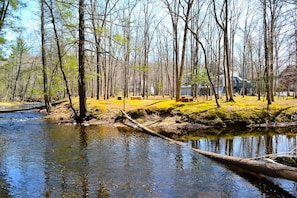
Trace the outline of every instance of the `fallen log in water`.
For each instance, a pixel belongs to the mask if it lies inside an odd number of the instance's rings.
[[[297,168],[284,165],[276,163],[269,163],[261,161],[251,159],[247,159],[236,157],[219,154],[198,149],[190,147],[189,148],[201,154],[218,162],[234,166],[245,170],[251,172],[268,176],[276,178],[281,178],[289,180],[296,181],[297,183]],[[129,115],[122,110],[123,115],[134,124],[141,129],[146,133],[152,135],[157,136],[168,141],[179,145],[186,146],[186,144],[182,142],[171,139],[153,131],[150,129],[140,124],[129,116]]]
[[[229,156],[224,155],[211,152],[204,151],[199,149],[192,148],[192,150],[196,151],[201,154],[217,161],[223,163],[235,166],[248,171],[276,178],[281,178],[289,180],[296,181],[297,183],[297,168],[292,167],[276,163],[269,163],[250,159],[246,159],[237,157]]]
[[[26,108],[16,109],[12,109],[0,110],[0,113],[9,113],[13,112],[24,111],[36,109],[41,109],[46,107],[43,105],[41,105],[39,106],[30,107]]]
[[[10,109],[0,110],[0,113],[11,113],[13,112],[24,111],[38,109],[43,109],[47,107],[44,105],[39,105],[37,106],[29,107],[25,108],[15,109]],[[50,104],[53,106],[55,106],[62,103],[66,101],[67,100],[62,100],[64,101],[60,101]]]

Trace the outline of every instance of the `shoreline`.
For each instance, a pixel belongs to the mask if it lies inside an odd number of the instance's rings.
[[[290,122],[286,120],[281,122],[277,121],[273,121],[265,119],[266,122],[252,123],[248,120],[244,121],[240,119],[225,120],[216,118],[202,119],[194,118],[189,115],[181,113],[182,112],[176,110],[168,112],[161,108],[152,109],[147,107],[152,105],[149,105],[145,105],[127,108],[127,113],[134,119],[141,124],[152,129],[159,133],[164,133],[176,135],[184,135],[201,131],[206,132],[208,129],[221,130],[232,127],[239,127],[243,129],[272,128],[281,128],[297,126],[297,120]],[[105,103],[109,105],[104,112],[100,112],[100,107],[90,107],[88,113],[91,119],[80,124],[83,126],[107,126],[121,128],[135,128],[132,123],[127,123],[121,113],[121,108],[118,107],[107,101]],[[72,117],[72,113],[66,101],[52,108],[52,112],[49,114],[44,116],[44,119],[51,120],[60,124],[77,124]],[[224,118],[230,115],[220,115]],[[39,112],[45,113],[45,109]],[[114,108],[109,108],[110,105]],[[170,110],[172,107],[168,107]],[[265,120],[261,118],[260,120]]]

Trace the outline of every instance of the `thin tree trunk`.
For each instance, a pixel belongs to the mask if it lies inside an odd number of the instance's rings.
[[[190,29],[190,31],[193,35],[196,41],[201,47],[203,51],[204,55],[205,67],[207,74],[207,76],[211,86],[211,88],[215,96],[215,99],[217,107],[220,107],[220,105],[218,101],[219,98],[218,97],[216,92],[215,87],[211,79],[210,74],[208,67],[208,61],[205,47],[204,46],[200,40],[199,41],[198,33],[195,32],[187,26],[186,27],[189,31]]]
[[[225,76],[226,82],[225,80],[226,93],[226,97],[227,101],[233,102],[235,101],[233,95],[233,88],[232,84],[233,79],[231,79],[230,63],[229,48],[228,29],[228,5],[228,1],[226,0],[224,0],[224,6],[225,6],[224,10],[225,14],[224,23],[221,24],[218,19],[216,12],[215,0],[212,0],[214,11],[215,16],[215,20],[216,22],[223,32],[224,36],[224,60]],[[229,95],[229,99],[228,97]]]
[[[7,16],[8,9],[10,4],[10,1],[7,1],[6,5],[5,3],[2,3],[2,9],[1,7],[2,12],[0,14],[0,31],[2,30],[6,16]]]
[[[269,59],[270,67],[269,65],[270,69],[269,79],[270,87],[270,94],[271,102],[275,101],[274,100],[274,56],[275,42],[274,44],[275,38],[274,32],[275,30],[275,24],[276,18],[275,14],[276,10],[275,11],[277,4],[276,6],[275,0],[273,0],[272,3],[271,8],[269,9],[273,9],[271,11],[271,21],[269,35],[269,40],[268,38],[269,44],[269,51],[270,57],[269,55],[270,61]]]
[[[15,79],[13,91],[12,100],[13,101],[15,100],[16,92],[17,84],[20,76],[22,61],[22,48],[21,51],[18,53],[20,53],[19,62],[20,63],[16,62],[16,64],[18,69],[17,70],[17,74]]]
[[[175,96],[176,101],[179,101],[180,97],[180,93],[178,93],[179,76],[179,49],[178,32],[178,28],[179,16],[178,18],[179,12],[179,2],[176,0],[172,3],[167,0],[165,0],[163,1],[169,12],[171,19],[172,24],[172,28],[173,34],[172,32],[173,37],[172,44],[174,52],[173,53],[173,60],[172,69],[173,85],[176,84],[174,85],[176,86],[172,86],[172,96]],[[172,9],[171,4],[173,4],[173,8]]]
[[[217,66],[218,64],[217,73],[217,92],[218,100],[221,96],[220,89],[221,84],[219,83],[221,83],[220,80],[221,82],[220,76],[221,68],[220,70],[221,58],[221,52],[220,48],[221,38],[221,34],[219,34],[218,45],[218,57]]]
[[[46,1],[43,2],[48,6],[52,19],[51,21],[52,21],[56,42],[58,54],[59,63],[58,63],[63,76],[63,79],[65,83],[66,89],[66,90],[68,97],[70,105],[70,107],[72,110],[74,114],[75,118],[77,118],[77,114],[76,111],[73,106],[71,95],[69,88],[69,87],[66,75],[63,68],[62,55],[61,49],[60,47],[60,43],[56,27],[54,13],[53,14],[53,9],[52,5],[53,3],[51,0],[51,5],[48,5]]]
[[[25,87],[22,94],[21,93],[22,98],[21,96],[21,101],[24,101],[25,98],[27,93],[31,78],[31,73],[32,75],[31,71],[28,75],[29,75],[27,80],[25,84]]]
[[[51,108],[50,103],[49,93],[48,90],[49,90],[48,87],[47,71],[46,60],[45,43],[45,34],[44,25],[45,27],[44,20],[44,11],[45,13],[44,4],[44,0],[41,0],[41,44],[42,60],[42,64],[43,82],[43,87],[44,101],[47,113],[50,113]]]
[[[271,101],[270,86],[269,80],[270,76],[269,57],[268,40],[268,35],[267,30],[268,32],[267,21],[267,9],[266,0],[264,0],[263,9],[263,13],[264,31],[264,44],[265,62],[265,76],[266,90],[267,104],[267,108],[269,108],[269,105],[273,102]]]
[[[96,58],[96,99],[99,100],[100,98],[100,41],[101,43],[100,35],[98,36],[95,20],[95,16],[96,8],[97,1],[95,0],[94,3],[90,0],[90,3],[92,7],[91,16],[93,18],[91,18],[93,30],[94,40],[95,40]]]
[[[226,60],[227,78],[228,84],[228,88],[229,100],[230,102],[234,102],[233,91],[233,78],[231,77],[230,60],[229,46],[228,33],[228,2],[229,1],[225,0],[225,20],[224,37],[224,44]]]
[[[218,98],[216,92],[215,87],[211,79],[208,67],[207,60],[206,52],[205,48],[201,42],[199,41],[198,41],[203,50],[204,54],[205,63],[205,67],[207,72],[208,79],[211,85],[212,90],[215,96],[215,99],[217,107],[220,107],[220,104],[218,102]]]

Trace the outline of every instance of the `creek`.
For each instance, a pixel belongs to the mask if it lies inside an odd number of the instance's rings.
[[[193,151],[187,147],[171,144],[165,140],[135,131],[129,131],[113,127],[91,126],[87,127],[70,125],[61,125],[42,119],[43,115],[32,111],[5,113],[0,115],[0,197],[136,197],[297,197],[297,186],[295,182],[279,179],[274,179],[251,174],[213,161]],[[184,140],[187,144],[200,149],[242,157],[254,157],[273,152],[287,152],[296,147],[297,133],[282,134],[263,131],[259,131],[255,134],[241,135],[233,132],[229,135],[203,136]]]

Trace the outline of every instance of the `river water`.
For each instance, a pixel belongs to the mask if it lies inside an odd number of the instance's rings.
[[[160,198],[164,197],[297,197],[296,183],[287,180],[266,178],[249,174],[215,162],[193,151],[189,148],[171,144],[164,140],[134,131],[126,131],[116,128],[95,126],[89,127],[59,125],[42,119],[42,115],[32,111],[0,114],[0,197],[156,197]],[[236,134],[234,138],[224,136],[216,139],[207,137],[202,137],[195,140],[186,141],[189,145],[199,148],[242,157],[251,157],[261,155],[271,151],[286,152],[296,146],[296,135],[288,135],[273,134],[268,138],[261,135],[240,136]]]

